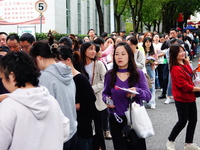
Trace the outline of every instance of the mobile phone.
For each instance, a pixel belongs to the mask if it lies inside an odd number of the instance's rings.
[[[106,97],[106,104],[110,105],[114,105],[114,104],[113,100],[108,97]]]

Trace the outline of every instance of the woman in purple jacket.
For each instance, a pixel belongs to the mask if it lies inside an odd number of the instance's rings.
[[[110,115],[110,120],[109,118],[111,134],[113,139],[114,149],[117,150],[128,150],[132,149],[137,150],[146,150],[146,146],[145,139],[140,139],[138,144],[132,146],[124,139],[122,135],[122,131],[123,127],[127,124],[127,120],[125,114],[125,110],[126,112],[130,101],[129,97],[132,96],[134,101],[139,104],[141,105],[143,104],[143,100],[148,102],[151,98],[151,94],[148,87],[144,73],[139,69],[137,69],[136,64],[134,60],[134,55],[130,47],[127,43],[121,42],[116,46],[116,47],[114,51],[113,60],[113,69],[107,72],[104,83],[103,100],[106,102],[109,109]],[[122,90],[117,90],[116,91],[115,86],[123,87],[133,91],[136,91],[140,94],[134,94],[128,93]],[[114,104],[108,104],[107,100],[108,98],[112,99],[113,103]]]

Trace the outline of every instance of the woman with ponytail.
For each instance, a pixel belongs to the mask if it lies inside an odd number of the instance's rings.
[[[71,67],[72,72],[74,81],[76,86],[76,102],[77,120],[78,124],[77,128],[78,140],[76,148],[76,150],[93,150],[92,141],[93,134],[92,129],[92,114],[96,113],[97,111],[95,108],[95,102],[96,98],[94,94],[94,92],[86,76],[78,71],[76,68],[80,68],[80,62],[79,64],[80,59],[80,55],[78,51],[72,52],[72,51],[69,47],[65,46],[60,46],[58,47],[59,53],[59,58],[61,61],[63,63],[70,67]]]
[[[71,68],[60,62],[56,64],[56,59],[54,59],[58,56],[57,45],[53,43],[53,38],[51,37],[50,36],[49,41],[44,40],[38,41],[34,44],[30,51],[30,55],[32,56],[41,72],[41,76],[39,78],[39,84],[45,86],[49,91],[51,95],[55,97],[55,98],[58,102],[64,115],[70,120],[70,133],[69,137],[67,141],[64,145],[63,150],[75,150],[77,139],[77,133],[76,135],[77,129],[76,113],[75,102],[75,85],[71,71]]]

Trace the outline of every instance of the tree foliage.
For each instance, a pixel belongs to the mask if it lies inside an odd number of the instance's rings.
[[[149,30],[153,29],[159,31],[159,28],[162,22],[162,31],[159,32],[167,32],[171,29],[169,28],[174,28],[178,27],[177,18],[179,13],[182,13],[184,16],[184,21],[182,22],[186,27],[187,23],[187,19],[196,12],[200,12],[200,4],[199,0],[113,0],[114,4],[114,14],[116,22],[117,27],[117,31],[121,30],[120,23],[122,21],[122,17],[123,15],[125,21],[132,22],[133,26],[133,31],[137,32],[143,30],[141,29],[145,27]],[[110,0],[107,0],[106,3],[109,4]]]

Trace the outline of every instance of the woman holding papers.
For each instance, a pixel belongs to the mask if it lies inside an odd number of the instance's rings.
[[[123,127],[127,124],[127,120],[125,115],[125,111],[127,110],[130,100],[129,97],[132,96],[134,100],[138,104],[142,105],[144,100],[148,102],[151,98],[151,94],[148,87],[145,76],[142,70],[136,68],[136,64],[134,60],[134,55],[130,47],[127,43],[121,42],[116,46],[114,51],[113,58],[113,69],[107,72],[105,78],[103,96],[103,100],[106,102],[109,109],[110,117],[109,121],[110,125],[111,134],[113,138],[114,150],[127,150],[131,149],[138,150],[146,150],[145,139],[140,139],[139,143],[133,146],[132,146],[124,139],[122,135],[122,131]],[[122,89],[127,89],[133,91],[137,93],[139,94],[135,94],[132,92],[127,92],[127,90],[121,90],[117,88],[122,87]]]
[[[157,55],[156,51],[154,50],[153,43],[152,39],[149,37],[145,37],[143,43],[143,47],[145,52],[146,60],[146,68],[148,76],[151,78],[152,84],[152,88],[150,89],[152,96],[151,100],[149,102],[149,106],[151,109],[155,109],[156,108],[155,95],[155,70],[157,63],[158,56]]]

